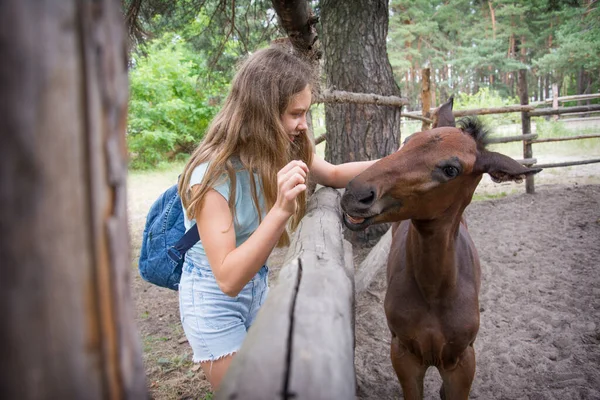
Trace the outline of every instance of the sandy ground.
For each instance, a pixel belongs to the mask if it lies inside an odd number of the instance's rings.
[[[473,202],[466,211],[471,234],[478,248],[482,264],[481,327],[476,341],[477,371],[470,398],[489,399],[600,399],[600,193],[600,164],[543,172],[536,180],[536,195],[524,195],[524,185],[495,185],[485,177],[478,189],[478,197],[507,195],[503,198]],[[210,397],[208,384],[201,371],[191,363],[191,352],[179,323],[177,293],[148,284],[139,277],[136,268],[145,214],[151,203],[177,176],[157,178],[149,174],[130,182],[130,230],[132,234],[132,287],[138,326],[140,332],[150,393],[154,399],[200,399]],[[360,399],[400,398],[400,390],[389,359],[389,337],[382,306],[385,289],[383,270],[363,294],[357,298],[356,319],[356,348],[357,394]],[[437,398],[440,381],[436,369],[429,369],[426,379],[426,398]],[[275,279],[284,249],[274,253],[270,261]],[[356,266],[370,249],[355,248]],[[155,183],[148,189],[149,181]]]

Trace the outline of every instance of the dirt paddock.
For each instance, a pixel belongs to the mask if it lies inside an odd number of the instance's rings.
[[[482,268],[482,282],[480,300],[481,324],[475,345],[477,368],[471,395],[472,399],[600,399],[600,185],[558,186],[538,187],[535,195],[521,194],[502,199],[472,203],[466,213],[469,229],[479,252]],[[359,399],[391,399],[400,397],[400,388],[389,360],[390,337],[383,311],[385,288],[385,274],[382,270],[365,293],[357,297],[356,320],[356,365]],[[439,398],[437,393],[441,384],[438,371],[431,367],[426,374],[425,391],[427,399]]]
[[[475,345],[478,366],[470,398],[480,399],[600,399],[600,184],[580,184],[537,186],[535,195],[515,194],[501,199],[473,202],[466,211],[470,231],[479,252],[482,266],[481,309],[481,326]],[[138,326],[142,339],[148,383],[153,399],[207,399],[209,387],[201,371],[191,363],[191,352],[179,323],[177,293],[143,282],[135,270],[132,281]],[[385,280],[383,270],[356,300],[356,348],[357,396],[361,399],[400,399],[400,389],[389,359],[389,336],[383,311]],[[426,399],[439,398],[437,394],[441,382],[435,369],[429,368],[425,384]],[[276,276],[283,249],[272,256],[272,279]],[[368,249],[355,249],[355,258],[358,263],[368,253]],[[144,213],[140,211],[137,223],[132,212],[134,225],[143,222]],[[140,227],[132,226],[132,232],[141,232]]]

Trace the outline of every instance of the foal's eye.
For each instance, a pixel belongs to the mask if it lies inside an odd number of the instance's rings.
[[[446,176],[450,178],[454,178],[454,177],[458,176],[459,172],[458,168],[457,168],[453,166],[445,166],[444,168],[443,166],[443,171]]]

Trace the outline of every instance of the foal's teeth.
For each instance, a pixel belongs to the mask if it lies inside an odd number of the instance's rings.
[[[365,221],[365,219],[363,218],[358,218],[356,219],[347,214],[346,215],[347,219],[352,223],[355,224],[359,224]]]

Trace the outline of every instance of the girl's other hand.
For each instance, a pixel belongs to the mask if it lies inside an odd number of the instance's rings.
[[[305,183],[308,171],[307,165],[303,161],[295,160],[290,162],[278,172],[277,176],[278,192],[277,199],[275,205],[285,213],[288,218],[295,213],[297,207],[296,200],[297,196],[307,188]]]

